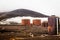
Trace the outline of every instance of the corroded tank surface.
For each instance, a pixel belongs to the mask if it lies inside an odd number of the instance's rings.
[[[48,18],[48,34],[56,35],[57,33],[57,32],[56,29],[57,31],[56,24],[56,17],[54,16],[52,16]]]
[[[22,23],[20,24],[25,25],[30,25],[30,19],[22,19]]]
[[[48,27],[48,21],[44,21],[43,23],[42,21],[42,25],[41,23],[42,27]]]
[[[33,21],[33,25],[41,25],[41,20],[37,19],[34,19]]]

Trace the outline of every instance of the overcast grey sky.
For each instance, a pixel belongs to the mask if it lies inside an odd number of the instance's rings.
[[[48,15],[54,15],[52,14],[59,16],[60,16],[59,13],[60,15],[60,0],[0,0],[0,12],[11,11],[17,9],[21,9],[22,8],[31,10],[35,11]]]

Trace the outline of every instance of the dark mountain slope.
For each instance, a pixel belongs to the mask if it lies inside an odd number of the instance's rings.
[[[9,18],[19,16],[26,16],[37,17],[50,17],[48,16],[43,14],[33,11],[25,9],[18,9],[13,11],[7,12],[6,12],[0,15],[0,20],[2,20],[6,18]]]

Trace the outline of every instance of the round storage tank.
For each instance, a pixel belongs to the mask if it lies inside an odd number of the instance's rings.
[[[43,23],[42,21],[42,25],[41,23],[42,27],[48,27],[48,21],[44,21]]]
[[[41,25],[41,20],[37,19],[34,19],[33,21],[33,25]]]
[[[48,31],[48,34],[50,34],[50,35],[57,35],[57,24],[56,24],[56,17],[55,16],[48,17],[48,28],[52,29],[50,31]],[[49,29],[48,30],[49,30]]]
[[[22,23],[20,24],[25,25],[30,25],[30,19],[22,19]]]

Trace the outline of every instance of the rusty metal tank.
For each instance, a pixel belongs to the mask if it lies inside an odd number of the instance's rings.
[[[57,34],[57,30],[56,21],[56,17],[54,16],[52,16],[48,18],[48,34],[55,35]]]
[[[33,25],[41,25],[41,20],[39,19],[34,19],[33,21]]]
[[[41,24],[42,27],[48,27],[48,21],[43,21]]]
[[[30,25],[30,19],[22,19],[22,23],[20,24],[25,25]]]

